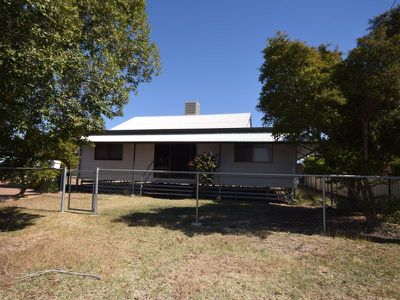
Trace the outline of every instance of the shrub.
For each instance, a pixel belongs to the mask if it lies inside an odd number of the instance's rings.
[[[57,192],[59,189],[61,171],[54,169],[37,169],[39,170],[34,170],[30,175],[30,179],[28,179],[30,184],[30,187],[36,191],[41,192]]]
[[[197,154],[195,157],[188,165],[191,170],[202,172],[214,172],[219,166],[218,161],[214,155],[210,152],[209,153],[205,153]],[[207,174],[200,174],[200,176],[199,180],[201,184],[213,184],[214,181],[211,175]]]
[[[51,169],[46,168],[40,169],[31,169],[8,168],[4,169],[0,169],[0,181],[8,183],[8,184],[13,187],[21,189],[18,194],[14,195],[16,197],[23,197],[27,189],[32,189],[38,192],[55,192],[59,190],[60,186],[59,187],[60,182],[61,170]]]

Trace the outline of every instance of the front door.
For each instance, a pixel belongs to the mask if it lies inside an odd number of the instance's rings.
[[[196,154],[196,144],[155,144],[154,159],[154,169],[157,170],[180,171],[189,171],[188,164],[191,160],[192,161]]]

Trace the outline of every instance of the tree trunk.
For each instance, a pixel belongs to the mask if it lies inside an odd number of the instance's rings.
[[[376,206],[375,199],[371,185],[368,178],[364,178],[359,181],[359,186],[361,189],[362,196],[365,207],[365,214],[366,218],[367,230],[372,230],[378,224],[377,211]],[[363,158],[366,164],[368,163],[369,155],[369,128],[368,119],[363,119],[362,124],[362,130]]]
[[[14,196],[18,198],[24,197],[24,195],[27,189],[26,187],[21,187],[19,193]]]
[[[369,157],[368,140],[368,120],[363,120],[362,128],[362,132],[363,150],[363,157],[365,161],[367,161]]]
[[[359,209],[360,203],[360,199],[359,195],[358,186],[355,179],[350,178],[350,179],[344,181],[346,186],[347,186],[348,196],[348,198],[354,203],[350,203],[352,204],[347,207],[354,209]]]
[[[377,215],[377,211],[376,206],[375,199],[371,185],[367,178],[364,178],[360,180],[361,185],[361,189],[363,197],[364,206],[366,221],[367,231],[371,231],[378,225],[379,221]]]

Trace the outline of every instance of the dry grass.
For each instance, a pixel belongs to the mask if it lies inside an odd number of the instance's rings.
[[[385,298],[400,299],[400,244],[376,243],[363,240],[324,237],[317,234],[300,234],[282,230],[276,231],[248,226],[232,227],[227,230],[215,230],[211,227],[195,229],[186,223],[188,214],[193,212],[194,200],[170,200],[138,198],[133,206],[131,197],[110,197],[101,197],[98,204],[102,215],[93,216],[88,214],[47,212],[31,209],[13,208],[12,203],[0,203],[0,211],[3,217],[22,219],[13,225],[0,227],[0,299],[211,299],[232,299],[345,298]],[[103,277],[103,281],[58,274],[42,276],[18,283],[12,281],[19,275],[49,268],[62,268],[80,272],[97,273]],[[31,198],[19,201],[18,206],[33,205]],[[179,212],[178,219],[170,219],[175,211]],[[202,201],[205,210],[212,201]]]
[[[5,199],[0,199],[0,203],[1,207],[18,207],[26,209],[35,210],[56,211],[60,211],[60,205],[61,193],[46,193],[38,194],[28,190],[24,198],[19,199],[12,198],[14,197],[4,196]],[[1,193],[4,194],[2,189]]]

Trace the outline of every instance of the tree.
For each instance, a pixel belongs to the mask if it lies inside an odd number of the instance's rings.
[[[345,101],[339,88],[335,83],[332,74],[336,65],[341,62],[340,52],[335,50],[330,51],[325,44],[318,47],[311,47],[300,41],[291,41],[286,34],[278,32],[276,36],[267,40],[267,46],[263,51],[265,61],[260,69],[261,73],[259,80],[263,85],[257,108],[265,113],[264,122],[268,125],[273,126],[273,133],[292,140],[315,141],[330,133],[332,127],[339,120],[338,109]]]
[[[337,50],[331,51],[324,45],[317,47],[311,47],[300,41],[292,41],[285,35],[279,34],[267,41],[267,46],[263,51],[265,61],[261,68],[260,80],[263,85],[257,109],[265,113],[264,121],[274,126],[274,134],[284,136],[296,142],[308,141],[316,144],[318,157],[309,162],[309,167],[338,173],[379,174],[390,164],[397,163],[400,156],[399,142],[400,112],[400,5],[393,9],[371,20],[368,34],[357,41],[357,46],[343,59]],[[376,220],[376,205],[370,182],[365,179],[346,182],[351,198],[364,203],[370,220]]]
[[[357,171],[365,173],[375,173],[381,171],[385,163],[389,162],[393,157],[400,154],[396,138],[399,142],[397,131],[400,121],[400,29],[399,25],[400,15],[400,5],[397,8],[377,17],[370,21],[371,26],[369,34],[357,40],[357,47],[350,51],[337,73],[337,77],[342,90],[347,100],[347,105],[341,110],[340,114],[344,122],[335,138],[341,142],[351,141],[354,146],[362,149],[362,153],[359,157],[364,167]]]
[[[50,159],[70,157],[75,145],[85,142],[81,137],[104,130],[104,118],[111,118],[121,115],[123,107],[127,102],[129,93],[136,92],[140,83],[149,81],[159,71],[159,61],[157,47],[149,38],[150,28],[147,19],[144,0],[125,0],[111,1],[89,0],[84,1],[68,0],[57,0],[53,1],[37,0],[22,1],[18,0],[9,1],[5,0],[0,3],[0,24],[2,31],[0,42],[0,159],[2,164],[25,166],[35,166]],[[69,153],[60,157],[65,150]]]

